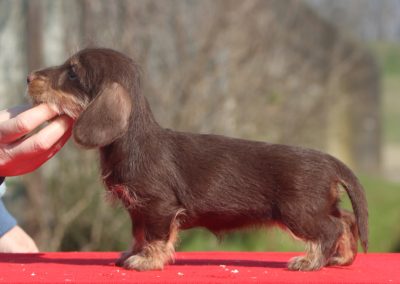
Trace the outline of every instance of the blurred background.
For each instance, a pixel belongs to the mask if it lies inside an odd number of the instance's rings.
[[[0,109],[27,102],[25,81],[29,71],[61,63],[79,49],[91,46],[114,48],[132,56],[142,67],[143,91],[149,100],[156,118],[162,126],[187,131],[220,134],[243,138],[311,147],[330,153],[347,163],[361,179],[367,193],[370,211],[370,251],[400,251],[400,0],[186,0],[103,1],[99,0],[0,0]],[[108,204],[99,176],[97,152],[79,149],[71,140],[55,158],[34,173],[7,180],[9,189],[4,199],[8,208],[17,218],[20,224],[36,241],[40,249],[45,251],[96,250],[125,250],[130,246],[131,230],[129,218],[121,206]],[[289,251],[302,250],[303,246],[277,229],[259,229],[227,234],[221,241],[201,228],[181,233],[178,250],[230,250]]]

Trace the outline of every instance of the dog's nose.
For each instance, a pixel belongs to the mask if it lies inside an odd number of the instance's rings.
[[[36,77],[33,73],[32,73],[28,75],[27,78],[27,82],[28,84],[33,81]]]

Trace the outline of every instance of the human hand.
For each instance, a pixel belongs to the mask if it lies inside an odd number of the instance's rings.
[[[14,226],[14,227],[2,236],[0,238],[0,253],[37,253],[38,249],[35,243],[32,239],[23,229],[18,226]]]
[[[0,111],[0,176],[14,176],[24,174],[33,171],[57,153],[70,137],[73,120],[65,115],[57,117],[42,129],[36,133],[27,137],[22,136],[29,134],[45,122],[59,115],[46,104],[41,104],[32,108],[28,106],[20,106]]]

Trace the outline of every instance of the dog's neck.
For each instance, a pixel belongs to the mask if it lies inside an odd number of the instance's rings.
[[[138,94],[135,98],[127,132],[122,136],[109,145],[100,148],[101,165],[102,169],[102,174],[107,184],[113,185],[124,182],[128,176],[131,178],[140,173],[152,157],[156,158],[157,154],[161,149],[157,137],[164,131],[156,121],[151,110],[147,100],[142,94]]]

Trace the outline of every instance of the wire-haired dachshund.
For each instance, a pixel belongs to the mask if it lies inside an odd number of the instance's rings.
[[[101,162],[102,178],[108,191],[122,202],[132,219],[134,241],[130,251],[122,254],[117,263],[127,269],[146,270],[160,269],[174,258],[174,245],[179,230],[197,227],[204,227],[216,234],[244,227],[262,225],[278,225],[308,243],[306,255],[290,259],[287,267],[291,270],[317,270],[330,265],[350,265],[356,257],[358,238],[365,252],[368,245],[368,213],[365,193],[358,180],[349,168],[332,156],[313,150],[297,147],[231,138],[217,135],[180,132],[162,128],[156,121],[145,97],[141,91],[138,65],[131,59],[123,54],[110,49],[88,48],[76,53],[62,65],[33,72],[28,77],[28,91],[35,104],[47,103],[61,114],[66,114],[75,119],[73,134],[74,140],[82,147],[99,149]],[[354,214],[338,208],[340,192],[343,188],[350,198]]]

